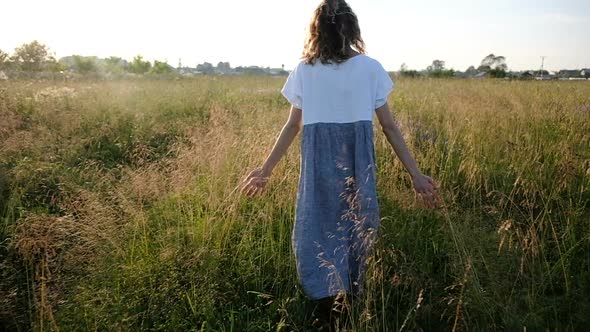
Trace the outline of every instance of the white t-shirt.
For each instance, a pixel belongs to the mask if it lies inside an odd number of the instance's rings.
[[[394,84],[389,75],[378,61],[368,56],[361,54],[351,58],[340,64],[322,64],[319,60],[313,65],[308,64],[303,61],[291,72],[281,92],[292,105],[303,110],[303,124],[324,123],[347,123],[361,121],[372,121],[374,110],[384,105],[390,92],[393,88]]]

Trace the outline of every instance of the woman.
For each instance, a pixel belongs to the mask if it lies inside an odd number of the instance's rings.
[[[307,296],[318,301],[326,316],[333,312],[332,307],[342,304],[347,295],[356,295],[361,292],[364,266],[379,225],[379,213],[375,181],[375,163],[373,139],[373,118],[375,113],[389,142],[412,178],[414,189],[428,207],[436,207],[438,200],[435,181],[420,172],[406,145],[389,109],[387,98],[394,84],[379,62],[366,55],[357,18],[345,0],[327,0],[322,2],[314,12],[303,54],[303,59],[290,75],[281,92],[291,104],[290,115],[271,152],[262,166],[252,171],[244,181],[242,191],[249,196],[261,194],[275,166],[286,152],[299,131],[303,129],[301,148],[301,170],[297,200],[295,223],[292,240],[299,279]]]

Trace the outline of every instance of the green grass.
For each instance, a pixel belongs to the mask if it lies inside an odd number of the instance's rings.
[[[10,330],[231,331],[307,331],[313,308],[297,283],[291,240],[299,163],[297,142],[275,172],[264,197],[248,200],[234,190],[244,175],[262,162],[287,116],[288,105],[279,94],[283,79],[260,77],[215,77],[173,81],[82,82],[0,82],[0,326]],[[381,132],[376,130],[379,196],[382,216],[379,240],[369,264],[364,298],[353,306],[352,327],[354,331],[471,330],[578,330],[590,324],[590,159],[590,84],[583,82],[531,82],[444,80],[400,80],[389,102],[422,169],[441,183],[445,208],[429,212],[415,205],[410,182]]]

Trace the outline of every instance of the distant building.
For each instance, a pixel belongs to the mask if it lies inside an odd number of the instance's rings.
[[[196,68],[196,71],[201,74],[213,74],[215,73],[215,69],[211,63],[205,62],[202,64],[198,64]]]
[[[453,73],[453,77],[458,78],[465,78],[469,77],[469,74],[467,73],[462,72],[458,71],[457,71]]]
[[[282,68],[272,68],[268,71],[270,75],[288,75],[288,72],[286,71]]]
[[[519,72],[518,78],[526,80],[530,80],[535,78],[534,77],[536,76],[536,73],[532,71],[524,71],[520,73]]]
[[[240,67],[236,68],[237,71],[243,74],[248,75],[263,75],[267,74],[267,73],[264,68],[263,68],[256,66],[251,66],[247,67]]]
[[[557,73],[557,77],[560,79],[561,79],[582,78],[581,71],[579,70],[561,70]]]
[[[487,72],[480,72],[472,76],[471,77],[471,78],[478,79],[482,79],[486,78],[487,74]]]
[[[234,70],[231,67],[230,63],[228,62],[219,62],[215,68],[214,69],[214,73],[218,75],[224,75],[233,74]]]
[[[587,79],[590,79],[590,69],[582,69],[580,72],[580,76],[581,76]]]
[[[192,76],[198,75],[202,74],[195,68],[187,67],[182,67],[177,69],[178,74],[189,77]]]

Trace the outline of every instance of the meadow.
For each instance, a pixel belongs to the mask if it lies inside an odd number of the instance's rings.
[[[263,197],[247,200],[236,189],[244,176],[263,161],[287,117],[289,106],[279,93],[285,77],[204,77],[181,80],[84,81],[79,82],[31,81],[0,82],[0,331],[308,331],[313,308],[297,283],[291,243],[299,165],[298,140],[278,166]],[[376,124],[375,131],[381,223],[378,241],[370,261],[364,296],[352,306],[351,331],[496,331],[539,330],[572,331],[590,327],[590,112],[590,82],[549,82],[486,80],[400,79],[388,102],[422,170],[440,183],[444,204],[437,210],[426,210],[415,202],[410,180]]]

